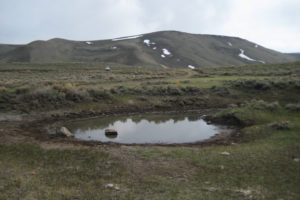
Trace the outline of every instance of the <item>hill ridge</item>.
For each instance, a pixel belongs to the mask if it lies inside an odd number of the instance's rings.
[[[297,57],[271,50],[253,42],[237,37],[217,35],[186,33],[177,31],[161,31],[149,33],[115,38],[103,40],[95,40],[77,41],[60,38],[54,38],[47,40],[36,40],[24,45],[10,45],[0,44],[0,62],[39,62],[43,63],[64,62],[112,62],[129,65],[155,66],[180,67],[185,68],[189,66],[201,67],[224,66],[229,66],[251,64],[291,62],[297,60]]]

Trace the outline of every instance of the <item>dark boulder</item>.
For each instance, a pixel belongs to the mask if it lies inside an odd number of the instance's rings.
[[[108,136],[114,136],[118,135],[118,132],[116,130],[112,129],[105,129],[105,135]]]

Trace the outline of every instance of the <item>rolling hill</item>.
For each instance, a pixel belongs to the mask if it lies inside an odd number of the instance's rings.
[[[288,55],[293,57],[297,60],[300,60],[300,53],[287,53]]]
[[[45,41],[35,41],[25,45],[12,45],[0,44],[0,62],[24,62],[37,63],[60,62],[111,62],[129,65],[158,66],[169,67],[188,67],[192,68],[196,67],[225,66],[266,63],[270,63],[291,62],[297,60],[297,57],[271,50],[249,41],[240,38],[234,37],[211,35],[192,34],[175,31],[163,31],[147,34],[119,38],[108,40],[84,41],[74,41],[57,38]]]

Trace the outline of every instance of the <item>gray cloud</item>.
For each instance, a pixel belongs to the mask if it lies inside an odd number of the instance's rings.
[[[0,0],[0,43],[27,43],[33,40],[41,39],[46,40],[51,38],[58,37],[76,40],[92,40],[105,39],[129,35],[133,35],[161,30],[177,30],[194,33],[231,35],[244,38],[273,49],[286,52],[300,51],[300,41],[298,37],[300,34],[300,12],[298,11],[300,7],[300,1],[296,0],[193,0],[186,1],[184,0],[105,0],[28,0],[24,1],[16,0]]]

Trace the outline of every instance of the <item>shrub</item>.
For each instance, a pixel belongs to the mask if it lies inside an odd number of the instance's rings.
[[[223,96],[231,94],[230,93],[228,89],[224,87],[222,87],[212,86],[210,89],[212,92],[220,96]]]
[[[182,84],[186,84],[190,83],[190,80],[185,80],[181,81]]]
[[[293,111],[300,111],[300,103],[296,104],[288,104],[284,107],[288,110]]]
[[[234,87],[241,88],[249,89],[262,90],[266,90],[270,89],[270,83],[266,80],[262,81],[264,80],[258,80],[260,81],[254,80],[239,80],[235,81],[232,81],[231,83]]]
[[[94,100],[105,99],[111,99],[111,94],[108,92],[104,90],[101,90],[89,89],[88,92],[93,99],[94,97]]]
[[[113,94],[123,94],[127,93],[127,88],[126,88],[123,86],[117,86],[113,88],[109,91]]]
[[[252,109],[261,110],[269,110],[273,111],[279,109],[280,107],[279,103],[277,102],[273,102],[269,103],[262,100],[253,100],[250,102],[246,103],[246,106],[252,108]]]
[[[32,91],[26,94],[23,94],[19,96],[19,99],[31,105],[31,107],[36,107],[34,108],[43,107],[49,107],[57,105],[62,104],[65,102],[65,94],[61,92],[59,92],[55,90],[50,86],[44,86],[42,87],[36,88]]]
[[[137,98],[138,100],[143,101],[148,101],[148,97],[147,99],[145,96],[141,96]]]
[[[168,86],[167,88],[167,92],[169,95],[173,95],[178,96],[182,95],[183,93],[180,87]]]
[[[8,90],[7,89],[5,86],[0,86],[0,92],[4,92]]]
[[[203,89],[198,87],[191,86],[187,86],[187,87],[181,89],[185,92],[185,93],[193,95],[203,94]]]
[[[68,89],[64,90],[65,96],[67,100],[75,102],[81,102],[89,99],[90,96],[89,95],[85,90],[75,89],[77,88],[66,88]]]
[[[274,82],[272,82],[273,85],[278,88],[283,89],[287,87],[288,87],[288,83],[281,80],[280,81]]]
[[[17,88],[16,90],[16,94],[23,94],[28,93],[30,89],[29,90],[29,86],[25,85],[27,86],[22,86]]]
[[[270,124],[270,127],[277,130],[290,130],[291,128],[290,123],[287,121],[283,121],[281,122],[277,122]]]
[[[75,84],[69,83],[65,83],[67,84],[55,84],[53,85],[53,89],[57,90],[57,91],[65,94],[66,101],[67,100],[75,102],[80,102],[85,101],[89,99],[90,99],[89,93],[84,89],[77,88]]]

